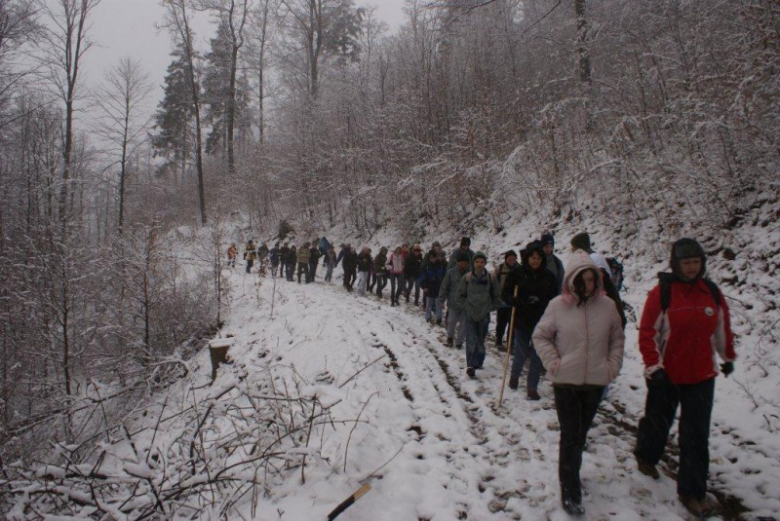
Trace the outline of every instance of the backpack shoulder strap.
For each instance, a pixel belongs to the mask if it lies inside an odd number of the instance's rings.
[[[661,307],[662,313],[665,313],[669,307],[671,299],[671,287],[670,274],[666,273],[658,273],[660,294]]]
[[[717,307],[721,307],[721,292],[719,288],[716,283],[715,283],[709,279],[705,278],[703,280],[707,286],[715,301]]]

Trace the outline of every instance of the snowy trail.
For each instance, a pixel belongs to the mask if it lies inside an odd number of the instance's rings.
[[[277,280],[273,320],[270,315],[273,282],[268,277],[256,288],[256,276],[232,275],[235,290],[230,317],[223,331],[237,335],[236,360],[249,359],[241,349],[257,349],[257,339],[272,355],[254,363],[291,368],[321,396],[342,401],[334,408],[334,417],[359,418],[362,422],[334,429],[320,449],[328,462],[308,468],[306,485],[291,480],[257,511],[263,519],[320,519],[379,468],[369,480],[374,489],[339,518],[347,520],[510,519],[568,519],[559,506],[557,471],[558,428],[549,381],[540,384],[541,402],[526,401],[524,392],[506,391],[502,410],[494,410],[501,380],[503,354],[489,344],[485,367],[474,381],[464,377],[465,351],[444,346],[444,328],[426,324],[420,309],[406,303],[397,309],[371,295],[364,297],[346,293],[337,282],[303,285]],[[674,480],[668,475],[655,483],[637,472],[631,451],[636,421],[644,394],[635,356],[629,355],[624,371],[633,375],[620,378],[600,411],[590,435],[582,471],[587,519],[686,519],[686,512],[677,501]],[[773,497],[770,482],[763,498]],[[253,365],[242,362],[249,374]]]

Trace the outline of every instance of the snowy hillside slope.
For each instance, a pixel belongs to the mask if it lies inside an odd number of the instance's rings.
[[[367,482],[373,489],[338,518],[347,520],[568,519],[560,508],[557,475],[557,422],[549,382],[540,384],[541,402],[528,402],[522,392],[506,391],[502,409],[495,410],[504,355],[491,346],[485,368],[474,382],[465,377],[465,352],[445,347],[443,329],[425,323],[419,309],[407,304],[391,309],[386,300],[347,294],[339,284],[340,269],[332,282],[305,285],[244,274],[240,267],[227,271],[229,307],[219,336],[233,335],[232,365],[224,366],[211,386],[208,353],[202,352],[189,362],[189,375],[150,403],[143,414],[127,419],[121,431],[109,433],[93,447],[89,465],[68,465],[69,446],[59,447],[61,464],[43,467],[16,486],[18,501],[10,519],[36,519],[35,511],[95,518],[137,519],[144,516],[210,519],[324,519],[344,499]],[[776,392],[780,379],[776,326],[780,317],[776,271],[780,249],[776,210],[763,208],[763,213],[727,235],[703,241],[711,254],[710,272],[728,297],[738,338],[738,368],[730,378],[718,377],[711,440],[711,493],[722,509],[718,519],[774,519],[780,514],[780,444]],[[676,440],[672,439],[660,481],[655,482],[638,473],[631,452],[645,394],[635,323],[628,324],[625,367],[601,409],[590,435],[582,473],[588,519],[688,519],[677,499],[674,485]],[[566,261],[568,239],[578,231],[589,230],[599,251],[618,253],[626,265],[626,301],[640,313],[644,297],[666,262],[666,243],[647,229],[640,241],[593,220],[554,226],[559,254]],[[545,229],[532,220],[507,222],[501,235],[484,228],[471,232],[473,249],[485,250],[494,262],[509,247],[517,249]],[[388,227],[365,242],[375,248],[396,245],[402,235]],[[450,250],[460,237],[455,231],[431,228],[423,244],[439,238]],[[338,229],[326,232],[331,241],[361,241]],[[737,255],[732,261],[722,256],[726,247]],[[59,504],[46,497],[68,498]]]

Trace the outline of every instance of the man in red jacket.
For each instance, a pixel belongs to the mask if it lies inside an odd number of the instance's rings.
[[[706,270],[706,257],[703,249],[696,240],[683,238],[672,245],[670,266],[673,273],[659,273],[659,285],[651,290],[646,301],[640,324],[639,345],[646,369],[645,374],[648,390],[645,413],[639,424],[635,453],[640,472],[657,479],[659,475],[656,466],[662,456],[678,406],[680,406],[679,433],[680,456],[677,489],[681,502],[693,515],[706,516],[712,509],[706,502],[707,480],[709,464],[708,444],[715,378],[718,372],[716,353],[724,361],[719,368],[727,377],[733,370],[733,362],[736,357],[727,304],[716,285],[704,277]]]

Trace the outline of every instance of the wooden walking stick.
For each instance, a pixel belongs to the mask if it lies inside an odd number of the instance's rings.
[[[509,364],[512,344],[514,336],[514,327],[516,308],[513,301],[510,324],[507,341],[507,349],[501,386],[497,404],[497,408],[500,408],[502,404],[503,396]],[[515,286],[513,298],[516,300],[518,296],[519,287]]]
[[[352,505],[361,497],[371,489],[371,486],[368,484],[364,484],[358,491],[353,494],[332,511],[328,516],[328,521],[332,521]]]

